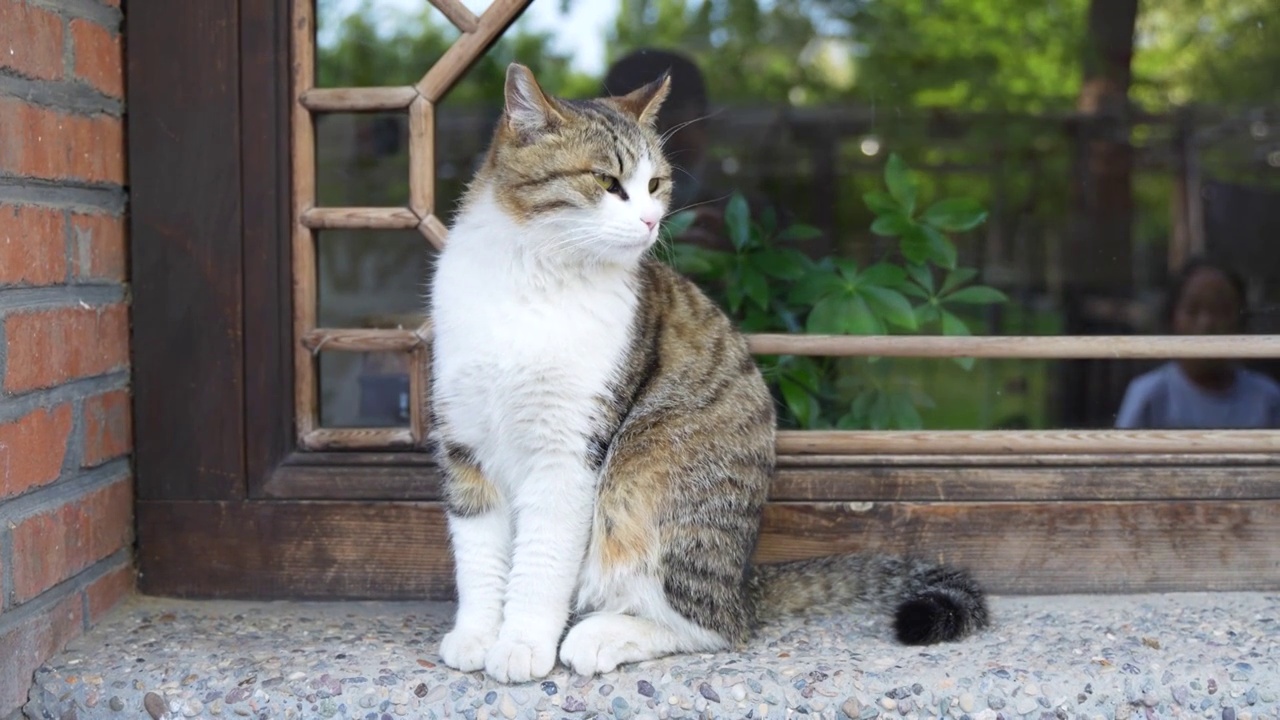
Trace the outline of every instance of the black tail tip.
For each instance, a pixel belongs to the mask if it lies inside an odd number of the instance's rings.
[[[901,603],[897,608],[894,621],[895,634],[899,642],[905,645],[926,645],[957,640],[986,625],[987,617],[985,605],[980,598],[958,598],[947,592],[934,590],[921,593]]]

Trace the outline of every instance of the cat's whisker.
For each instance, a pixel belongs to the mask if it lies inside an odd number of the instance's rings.
[[[672,168],[673,171],[678,171],[685,174],[688,178],[696,182],[698,181],[698,178],[693,174],[687,170],[685,168],[673,165]]]
[[[722,108],[702,116],[691,119],[666,130],[659,138],[659,146],[664,148],[667,141],[677,132],[692,124],[709,119],[722,113],[726,110]]]
[[[718,197],[688,204],[680,208],[671,210],[664,214],[664,219],[683,211],[704,205],[716,203],[727,199],[731,197],[733,193],[729,193]]]

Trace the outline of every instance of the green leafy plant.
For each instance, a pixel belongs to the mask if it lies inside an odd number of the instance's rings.
[[[988,214],[976,200],[946,197],[926,206],[919,202],[919,184],[904,161],[893,153],[884,168],[885,189],[867,193],[862,199],[875,216],[870,229],[875,235],[898,240],[876,261],[862,264],[848,257],[813,259],[792,243],[821,236],[819,229],[799,223],[779,228],[775,214],[767,207],[753,219],[745,197],[733,194],[726,207],[724,221],[731,250],[712,250],[676,240],[694,223],[692,210],[672,215],[664,225],[674,267],[700,282],[746,332],[793,332],[870,335],[924,332],[954,336],[971,334],[960,308],[1008,301],[997,289],[972,283],[978,271],[958,265],[958,253],[948,234],[969,231],[984,223]],[[822,358],[791,356],[761,356],[758,363],[785,408],[783,424],[806,428],[914,429],[923,426],[920,408],[934,405],[929,395],[893,373],[893,361],[874,358]],[[961,367],[972,369],[973,358],[956,358]]]

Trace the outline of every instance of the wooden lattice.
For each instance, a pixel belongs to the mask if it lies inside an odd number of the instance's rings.
[[[300,446],[309,449],[424,447],[428,414],[423,410],[428,395],[430,322],[414,330],[317,329],[317,286],[316,231],[334,229],[416,229],[437,249],[443,247],[448,230],[435,214],[434,139],[434,106],[532,0],[497,0],[479,17],[457,0],[429,0],[462,34],[414,86],[328,89],[315,87],[315,27],[314,0],[294,1],[294,104],[293,118],[294,226],[293,249],[295,335],[300,347],[295,360],[297,433]],[[407,207],[316,208],[314,118],[318,112],[371,112],[405,111],[409,120],[409,202]],[[320,428],[316,356],[321,350],[342,352],[398,352],[410,355],[410,428]]]
[[[443,247],[448,233],[435,208],[434,105],[533,0],[496,0],[478,17],[458,0],[429,0],[462,34],[415,86],[354,88],[315,88],[315,0],[294,1],[293,235],[296,426],[300,446],[308,450],[423,448],[427,438],[430,320],[414,330],[317,328],[317,268],[315,231],[333,229],[417,229],[437,250]],[[1280,447],[1280,432],[1268,431],[942,431],[938,432],[780,431],[778,449],[782,455],[813,456],[947,455],[981,457],[1049,455],[1055,457],[1140,454],[1273,453]],[[1149,359],[1196,357],[1280,358],[1280,336],[1154,337],[1112,336],[1011,337],[862,336],[770,335],[749,336],[752,352],[773,355],[1078,359],[1082,358]],[[376,112],[406,111],[409,119],[409,202],[407,207],[316,208],[314,114],[322,112]],[[410,426],[405,428],[320,428],[316,356],[321,352],[397,352],[410,354]]]

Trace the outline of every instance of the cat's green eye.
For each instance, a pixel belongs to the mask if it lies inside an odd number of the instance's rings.
[[[617,179],[613,176],[602,173],[595,173],[594,177],[597,183],[605,190],[610,193],[617,194],[622,194],[622,187]]]
[[[660,180],[657,178],[652,178],[648,184],[648,190],[650,194],[655,193],[658,189],[660,185]]]

